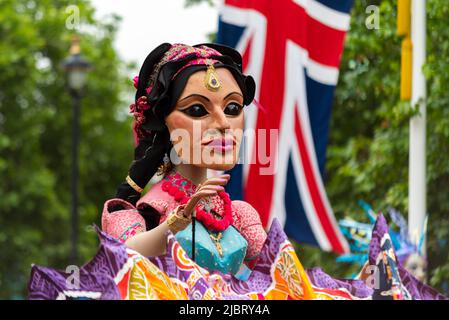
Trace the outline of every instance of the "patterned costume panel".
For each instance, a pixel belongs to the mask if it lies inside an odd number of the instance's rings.
[[[283,232],[278,222],[274,221],[262,250],[260,259],[247,281],[241,281],[231,275],[218,272],[209,272],[192,261],[176,240],[172,234],[167,239],[167,254],[163,256],[147,258],[128,248],[113,238],[99,231],[101,243],[99,252],[92,261],[81,268],[79,288],[71,287],[69,280],[72,274],[33,265],[31,279],[29,285],[29,299],[66,299],[71,297],[97,299],[203,299],[311,299],[316,297],[306,273],[286,236]]]
[[[171,234],[167,240],[167,254],[162,256],[147,258],[128,248],[111,236],[96,229],[100,237],[100,247],[96,256],[79,270],[78,283],[74,282],[74,274],[33,265],[29,285],[29,299],[36,299],[334,299],[341,300],[394,298],[423,300],[432,299],[448,299],[432,288],[420,282],[400,266],[396,270],[392,260],[383,260],[391,272],[379,274],[379,288],[372,288],[367,281],[332,278],[319,268],[304,270],[292,246],[275,218],[261,250],[260,256],[247,281],[242,281],[231,275],[218,272],[210,272],[193,262]],[[386,222],[379,217],[373,235],[371,246],[370,258],[382,257],[385,249],[381,242],[384,238]],[[395,273],[399,277],[393,282],[391,278]]]

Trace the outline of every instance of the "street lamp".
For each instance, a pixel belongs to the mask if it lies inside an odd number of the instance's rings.
[[[78,36],[72,36],[70,51],[70,56],[63,61],[62,66],[67,75],[67,81],[69,92],[72,98],[73,109],[72,122],[71,167],[71,230],[70,239],[71,245],[70,260],[73,265],[77,265],[78,255],[77,249],[78,227],[78,155],[79,131],[80,107],[86,81],[86,74],[92,66],[88,61],[84,59],[80,52],[80,48],[79,44],[80,40]]]

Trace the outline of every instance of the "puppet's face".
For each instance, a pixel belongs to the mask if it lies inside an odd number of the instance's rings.
[[[422,282],[425,282],[426,272],[427,265],[425,259],[417,253],[411,253],[407,258],[404,264],[405,269],[408,271],[419,280]]]
[[[243,134],[244,121],[243,106],[243,95],[235,79],[230,71],[225,68],[216,68],[215,73],[221,85],[217,91],[211,91],[205,84],[206,71],[199,71],[192,74],[178,100],[173,112],[167,116],[166,121],[177,157],[184,163],[216,170],[230,170],[237,162],[240,146]]]

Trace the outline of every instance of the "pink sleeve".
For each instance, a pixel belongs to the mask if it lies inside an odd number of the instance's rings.
[[[137,209],[133,205],[126,201],[118,198],[114,198],[105,202],[102,215],[102,230],[104,231],[118,240],[123,243],[128,239],[138,233],[146,231],[146,226],[144,218],[139,213]],[[111,207],[119,205],[124,209],[115,211],[111,211]]]
[[[235,214],[234,224],[247,241],[248,245],[245,261],[250,267],[254,265],[265,242],[267,235],[264,229],[257,211],[248,203],[244,201],[236,200],[232,202]]]
[[[139,210],[145,210],[149,206],[156,210],[160,217],[159,224],[165,221],[168,212],[172,210],[175,204],[175,203],[171,196],[166,192],[161,189],[161,183],[157,183],[144,195],[137,201],[136,206]]]
[[[167,216],[167,210],[168,206],[167,202],[161,199],[150,199],[146,201],[148,202],[138,202],[137,204],[137,208],[140,209],[145,209],[146,206],[149,206],[156,210],[160,216],[160,218],[159,223],[160,223],[164,222]]]

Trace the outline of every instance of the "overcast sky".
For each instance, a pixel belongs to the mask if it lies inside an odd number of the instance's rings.
[[[211,32],[217,30],[218,20],[217,7],[218,1],[214,1],[216,7],[212,7],[205,3],[188,8],[184,8],[185,0],[90,0],[97,11],[96,17],[100,19],[105,15],[113,13],[120,15],[122,19],[117,36],[115,47],[123,60],[136,62],[140,66],[143,61],[150,51],[163,42],[168,42],[173,43],[180,42],[188,44],[195,44],[208,41],[206,35]]]

